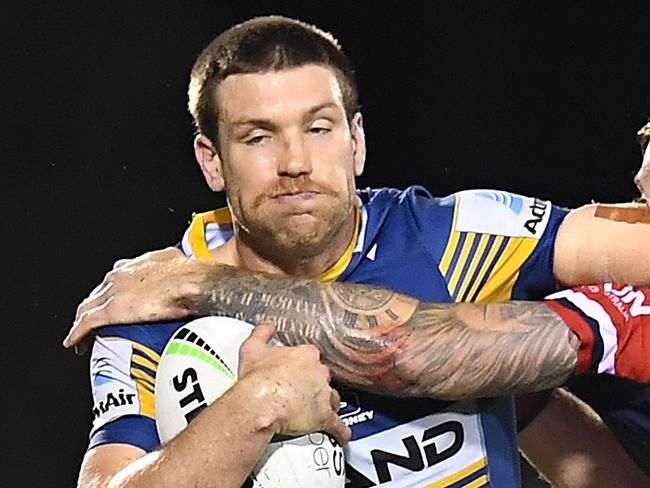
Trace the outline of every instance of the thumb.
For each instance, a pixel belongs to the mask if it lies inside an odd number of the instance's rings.
[[[275,325],[268,323],[260,323],[255,326],[248,340],[260,345],[267,344],[271,339],[274,335],[276,331]]]
[[[275,332],[275,326],[271,324],[266,323],[255,326],[249,337],[242,343],[239,356],[241,361],[242,356],[253,353],[266,347],[273,336]]]
[[[275,332],[275,326],[270,324],[262,324],[255,327],[250,335],[242,344],[239,350],[239,359],[238,376],[241,379],[255,363],[255,358],[264,353],[264,348],[266,348],[269,341],[273,336]]]

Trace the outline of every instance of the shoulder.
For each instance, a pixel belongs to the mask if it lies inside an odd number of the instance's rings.
[[[464,190],[449,195],[438,197],[434,196],[422,186],[411,186],[401,190],[392,188],[368,189],[358,192],[363,205],[375,212],[382,210],[393,215],[407,216],[431,227],[469,233],[497,235],[508,237],[541,237],[551,222],[564,217],[568,210],[551,205],[551,202],[540,198],[525,196],[501,190],[485,189]]]
[[[453,214],[455,200],[454,196],[444,197],[434,197],[425,187],[414,185],[404,189],[386,188],[360,190],[358,195],[364,207],[373,213],[384,213],[393,217],[397,215],[411,218],[436,220]]]

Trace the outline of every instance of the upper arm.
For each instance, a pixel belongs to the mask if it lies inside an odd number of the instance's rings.
[[[106,444],[87,451],[82,462],[81,468],[78,481],[78,488],[103,488],[108,487],[111,480],[117,473],[132,462],[146,454],[144,450],[128,444]]]
[[[554,272],[559,283],[566,287],[590,284],[606,281],[622,282],[633,285],[645,285],[649,284],[650,268],[650,207],[632,203],[612,205],[592,204],[581,207],[570,212],[560,226],[555,244]]]
[[[558,388],[547,406],[519,435],[520,446],[527,459],[559,488],[593,488],[619,486],[647,486],[650,481],[633,462],[601,420],[588,406],[566,391]]]
[[[175,325],[165,325],[141,326],[136,325],[107,327],[101,330],[94,343],[90,359],[90,373],[93,398],[93,425],[91,430],[89,448],[83,459],[78,483],[80,487],[97,488],[107,487],[117,472],[159,446],[159,440],[155,425],[154,390],[160,351]]]

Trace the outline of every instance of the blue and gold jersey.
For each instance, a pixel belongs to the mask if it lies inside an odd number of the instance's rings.
[[[555,236],[566,211],[541,200],[493,190],[467,191],[436,199],[420,186],[401,191],[390,189],[360,191],[355,236],[340,260],[319,277],[323,280],[336,280],[382,286],[429,301],[452,302],[541,298],[555,289],[552,261]],[[353,437],[346,449],[347,476],[352,487],[515,487],[520,485],[513,402],[511,397],[455,402],[387,397],[341,388],[341,417],[352,429]],[[95,417],[90,446],[122,441],[150,451],[158,445],[153,404],[156,364],[168,339],[182,323],[109,327],[101,330],[94,346],[91,368],[95,406]],[[187,255],[212,260],[210,250],[222,244],[233,235],[228,210],[219,210],[196,215],[180,246]]]

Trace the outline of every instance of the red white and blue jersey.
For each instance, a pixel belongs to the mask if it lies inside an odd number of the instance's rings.
[[[359,191],[356,234],[341,259],[319,277],[323,280],[336,280],[381,286],[428,301],[442,302],[497,301],[512,299],[539,299],[555,290],[552,261],[556,232],[567,211],[542,200],[494,190],[463,191],[445,198],[435,198],[418,186],[403,191],[388,189]],[[352,439],[345,451],[349,486],[356,487],[518,487],[520,483],[513,400],[512,396],[459,402],[387,397],[341,388],[341,417],[352,429]],[[160,445],[155,426],[154,395],[156,369],[163,347],[183,322],[152,325],[111,326],[99,330],[91,360],[95,420],[89,447],[107,443],[128,443],[149,451]],[[180,246],[187,255],[212,260],[210,251],[232,237],[232,227],[227,208],[196,215]]]
[[[548,304],[580,338],[577,373],[583,373],[569,381],[569,389],[589,404],[601,417],[636,463],[650,476],[650,372],[650,289],[640,289],[629,286],[607,283],[600,285],[591,285],[558,292],[550,296]]]

